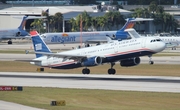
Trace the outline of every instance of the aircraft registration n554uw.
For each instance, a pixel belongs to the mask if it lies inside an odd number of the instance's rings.
[[[83,74],[89,74],[90,70],[86,67],[96,66],[100,65],[104,63],[110,63],[111,65],[110,69],[108,69],[108,74],[116,74],[116,70],[112,68],[115,64],[115,62],[120,62],[121,67],[125,67],[134,66],[140,64],[140,56],[150,56],[153,54],[160,52],[165,49],[165,43],[160,40],[159,38],[155,37],[140,37],[138,33],[133,29],[127,29],[126,32],[128,32],[133,39],[119,41],[117,40],[109,40],[109,42],[108,43],[96,46],[89,47],[77,49],[67,51],[58,53],[52,53],[45,43],[36,31],[32,31],[30,32],[32,39],[33,44],[35,53],[36,54],[36,58],[30,61],[31,64],[37,65],[43,67],[47,67],[57,69],[71,69],[81,67],[85,67],[82,71]],[[150,57],[150,62],[152,63],[151,59]]]
[[[133,28],[135,22],[140,21],[149,21],[154,19],[142,18],[128,18],[126,23],[125,24],[120,30],[116,31],[101,31],[85,32],[75,32],[59,33],[46,33],[41,35],[45,43],[50,44],[59,44],[76,43],[86,43],[86,44],[90,43],[94,43],[107,42],[106,36],[113,38],[114,40],[115,38],[120,39],[126,39],[128,38],[128,34],[124,30],[129,28]]]

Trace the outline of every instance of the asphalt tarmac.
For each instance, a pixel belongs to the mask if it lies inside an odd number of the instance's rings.
[[[66,74],[60,73],[62,74],[44,73],[39,73],[19,72],[0,72],[0,84],[7,86],[20,86],[41,87],[51,87],[64,88],[93,89],[115,90],[139,91],[160,92],[165,92],[180,93],[180,77],[150,76],[139,76],[119,75],[100,75],[92,74],[88,75],[78,74]]]

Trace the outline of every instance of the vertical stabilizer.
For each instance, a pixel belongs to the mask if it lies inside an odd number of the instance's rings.
[[[125,24],[119,31],[124,31],[126,29],[133,28],[135,24],[135,23],[134,19],[136,18],[128,18],[126,23]]]
[[[130,29],[134,27],[135,23],[141,21],[151,21],[154,19],[148,18],[130,18],[126,19],[127,22],[125,24],[121,29],[116,32],[116,39],[122,39],[120,40],[124,39],[128,39],[131,38],[127,32],[124,30],[129,29]]]
[[[25,26],[26,22],[26,18],[29,16],[24,16],[19,27],[17,27],[21,30],[23,30]]]
[[[51,51],[47,46],[40,36],[37,31],[31,31],[30,34],[32,38],[33,45],[34,49],[35,52],[49,52],[50,54]],[[43,54],[38,54],[36,53],[36,58],[43,56],[41,55]]]

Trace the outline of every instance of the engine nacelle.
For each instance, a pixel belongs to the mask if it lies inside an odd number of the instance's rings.
[[[135,57],[135,58],[123,60],[121,60],[120,64],[122,67],[126,67],[138,65],[140,62],[140,58],[139,57]]]
[[[102,58],[97,56],[95,57],[93,57],[82,60],[81,64],[83,65],[81,66],[93,66],[98,65],[102,63]]]
[[[19,37],[21,34],[21,32],[17,32],[16,35],[16,37]]]

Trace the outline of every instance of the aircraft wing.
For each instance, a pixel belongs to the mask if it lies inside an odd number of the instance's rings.
[[[63,58],[64,61],[68,59],[72,59],[77,61],[81,61],[88,58],[92,57],[93,56],[81,55],[68,54],[60,53],[54,53],[40,52],[34,52],[37,54],[41,54],[45,56],[52,57]],[[101,56],[99,57],[104,57],[105,59],[105,56]]]
[[[179,43],[177,42],[166,42],[166,47],[169,48],[175,47],[179,46]]]
[[[143,37],[139,35],[135,30],[136,29],[131,28],[130,29],[126,29],[125,32],[128,32],[131,38],[133,39],[134,38],[138,38]]]
[[[68,54],[58,53],[54,53],[40,52],[34,52],[37,54],[41,54],[45,56],[52,57],[62,58],[67,59],[80,60],[81,59],[88,58],[88,56],[84,55],[76,55]]]
[[[14,61],[26,62],[37,62],[37,63],[42,61],[40,60],[16,60]]]

